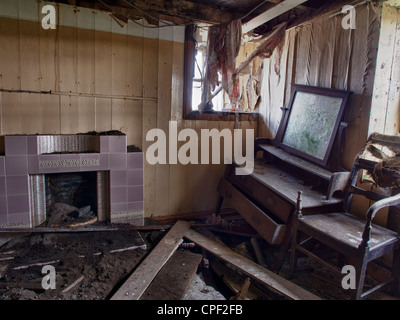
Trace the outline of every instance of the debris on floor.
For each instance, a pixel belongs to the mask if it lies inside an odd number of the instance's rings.
[[[101,300],[106,299],[118,282],[138,264],[141,259],[145,256],[148,245],[139,232],[127,231],[117,232],[99,232],[71,234],[67,233],[57,233],[35,234],[22,238],[11,240],[0,248],[0,257],[5,258],[10,257],[14,259],[0,261],[0,270],[4,269],[1,274],[0,285],[0,300],[34,299],[41,300]],[[43,290],[42,281],[46,274],[42,272],[44,266],[49,265],[54,266],[56,273],[56,290]]]
[[[107,300],[117,298],[148,300],[275,300],[298,299],[349,299],[349,293],[340,288],[340,279],[311,260],[304,258],[299,259],[299,267],[295,277],[290,278],[288,274],[289,262],[285,261],[279,274],[272,271],[278,249],[262,239],[233,215],[229,214],[222,217],[227,223],[208,219],[189,219],[190,222],[180,221],[167,221],[171,224],[160,224],[160,220],[148,221],[144,227],[134,227],[126,225],[93,224],[89,226],[75,228],[45,227],[22,230],[15,229],[13,233],[0,232],[0,300]],[[55,270],[55,289],[47,287],[51,270]],[[398,299],[381,293],[382,299]],[[318,248],[323,254],[331,254],[323,248]]]

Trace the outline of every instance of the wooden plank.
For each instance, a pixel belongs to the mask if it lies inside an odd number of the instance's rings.
[[[127,119],[126,115],[127,109],[127,100],[116,99],[112,99],[112,114],[111,116],[112,130],[119,130],[125,133],[126,133],[126,127]]]
[[[1,95],[1,108],[2,134],[21,134],[22,130],[21,121],[21,95],[23,94],[17,93],[12,93],[3,92]]]
[[[132,36],[128,36],[128,58],[126,62],[128,71],[127,78],[127,96],[143,96],[143,52],[143,38],[136,37]]]
[[[58,48],[57,29],[48,29],[46,30],[40,27],[39,26],[40,57],[40,63],[39,63],[41,82],[41,90],[47,91],[51,90],[56,91],[60,91],[59,74],[59,65],[57,60]]]
[[[78,133],[79,121],[79,113],[78,96],[60,96],[60,114],[61,134],[74,134]]]
[[[59,33],[58,48],[59,46],[58,56],[60,87],[60,92],[67,92],[78,93],[77,67],[78,65],[77,61],[78,57],[77,52],[77,30],[79,30],[75,28],[63,27],[58,28]]]
[[[19,35],[19,24],[18,20],[2,18],[0,18],[0,40],[3,45],[0,46],[0,88],[5,89],[21,89],[20,71],[21,73],[20,64]]]
[[[375,77],[375,82],[373,92],[373,96],[370,115],[369,130],[369,134],[376,132],[384,133],[386,125],[390,87],[396,37],[397,17],[398,13],[397,9],[386,4],[383,4],[382,10],[381,27],[381,34],[379,42],[379,47],[376,65],[379,66],[376,70]]]
[[[148,39],[146,37],[143,41],[143,97],[151,97],[156,98],[158,95],[158,52],[159,48],[158,39]]]
[[[172,42],[168,41],[160,40],[158,46],[158,78],[157,85],[158,89],[157,93],[158,97],[157,112],[157,128],[163,130],[168,138],[169,132],[169,121],[171,118],[171,96],[172,74]],[[169,205],[169,193],[170,169],[170,165],[166,164],[167,165],[157,165],[156,168],[157,181],[156,186],[156,211],[162,214],[168,215]]]
[[[87,93],[91,94],[95,93],[95,63],[94,65],[95,57],[95,32],[92,30],[77,29],[77,70],[78,92],[81,93]],[[92,24],[94,30],[94,15],[91,15]],[[78,17],[78,22],[80,20]]]
[[[96,116],[95,111],[96,111],[95,104],[95,99],[88,97],[77,97],[78,124],[75,128],[76,132],[79,133],[91,131],[95,129]]]
[[[239,276],[239,274],[227,266],[215,257],[211,256],[210,259],[210,267],[235,294],[239,293],[241,286],[245,280],[243,277]],[[256,286],[250,285],[248,292],[243,299],[248,300],[270,300],[271,298],[257,288]]]
[[[143,101],[138,100],[138,101],[127,100],[126,103],[127,106],[126,111],[127,123],[126,123],[127,145],[134,145],[142,149],[142,133],[143,111]]]
[[[124,34],[118,34],[112,33],[112,71],[111,75],[112,81],[112,95],[127,95],[127,72],[128,50],[128,36]]]
[[[183,237],[190,227],[190,222],[178,221],[150,253],[141,264],[137,267],[135,271],[111,298],[111,300],[138,300],[142,295],[164,265],[182,242]]]
[[[94,62],[95,66],[95,94],[104,94],[108,95],[112,94],[112,77],[110,76],[112,72],[112,34],[109,32],[95,31],[95,58]],[[109,27],[111,31],[111,20]]]
[[[20,53],[21,77],[21,90],[32,90],[37,91],[41,90],[40,70],[39,65],[40,57],[39,28],[39,24],[33,22],[23,21],[21,20],[19,23],[19,29],[20,33],[19,35],[20,45],[19,49]]]
[[[189,286],[195,275],[199,265],[202,260],[202,255],[188,251],[176,251],[164,266],[144,293],[140,300],[181,300]]]
[[[96,110],[95,111],[96,115],[95,124],[95,129],[97,132],[106,131],[112,130],[112,121],[111,123],[112,115],[112,99],[96,98],[95,101],[95,106]]]
[[[302,204],[303,208],[308,208],[319,207],[341,203],[343,199],[335,198],[331,198],[330,200],[326,200],[326,195],[320,192],[311,189],[298,180],[297,178],[289,174],[283,170],[260,159],[256,159],[254,167],[254,171],[251,176],[259,181],[266,186],[272,191],[287,201],[293,206],[295,206],[297,202],[298,191],[302,191]]]
[[[242,25],[242,32],[243,34],[247,33],[261,25],[273,19],[286,12],[307,1],[308,0],[287,0],[280,3],[268,10]]]
[[[218,191],[221,196],[231,201],[231,204],[250,225],[259,232],[261,236],[271,244],[278,244],[282,243],[287,227],[285,224],[276,222],[269,217],[265,212],[258,207],[236,188],[223,178],[222,178],[218,187]]]
[[[320,300],[319,297],[302,288],[297,285],[248,259],[234,252],[227,247],[210,239],[191,229],[188,229],[184,237],[195,243],[222,260],[234,266],[253,279],[258,281],[289,299],[296,300]]]
[[[23,93],[25,94],[21,94],[21,124],[22,130],[19,134],[37,134],[42,132],[43,123],[46,122],[45,117],[43,114],[41,100],[41,96],[37,94],[29,94]]]
[[[19,38],[20,42],[20,48],[21,84],[21,89],[37,91],[41,90],[40,59],[40,50],[39,31],[40,25],[34,22],[19,20],[19,26],[20,34]],[[21,126],[23,130],[19,134],[35,134],[41,132],[43,124],[42,107],[40,101],[40,96],[35,94],[21,94]]]
[[[146,191],[144,194],[144,213],[147,218],[153,215],[159,215],[155,209],[156,203],[156,166],[152,165],[147,162],[147,157],[145,157],[144,166],[144,188]],[[143,115],[142,138],[142,148],[145,152],[148,147],[155,142],[145,140],[148,131],[154,128],[157,128],[156,119],[157,103],[152,101],[143,101]]]
[[[400,98],[399,92],[400,84],[400,21],[400,13],[397,9],[397,17],[396,32],[395,36],[396,40],[394,43],[393,62],[391,69],[391,73],[389,89],[388,98],[388,104],[386,116],[385,130],[384,133],[391,135],[396,135],[399,131],[400,110],[399,112]]]
[[[279,149],[271,145],[260,145],[261,149],[271,154],[279,159],[297,167],[300,167],[301,169],[316,175],[328,181],[330,181],[332,174],[333,173],[329,171],[320,167],[300,158],[290,154],[281,149]]]

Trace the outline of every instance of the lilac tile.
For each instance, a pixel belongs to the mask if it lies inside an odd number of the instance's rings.
[[[28,174],[28,157],[26,156],[7,156],[5,165],[6,169],[6,174],[7,176],[14,175],[24,175]]]
[[[0,176],[5,176],[5,158],[4,156],[0,156]]]
[[[111,187],[110,190],[110,200],[111,204],[116,203],[125,203],[127,198],[127,192],[126,187]]]
[[[0,217],[3,216],[7,216],[7,197],[5,196],[0,196]]]
[[[131,187],[128,187],[127,194],[127,198],[128,202],[130,202],[143,201],[144,197],[144,193],[143,186],[135,186]]]
[[[144,202],[142,201],[138,201],[134,202],[128,202],[127,205],[127,209],[128,211],[132,210],[136,211],[137,210],[143,210],[144,208]]]
[[[109,136],[100,136],[100,153],[109,153]]]
[[[28,175],[24,175],[26,176],[8,176],[7,179],[6,183],[7,189],[7,196],[14,195],[28,195],[29,193],[28,180]]]
[[[76,172],[80,171],[80,158],[79,154],[61,154],[60,157],[60,162],[61,172]]]
[[[26,155],[28,154],[27,143],[27,136],[6,136],[4,137],[5,149],[5,153],[7,156],[22,155]]]
[[[109,157],[109,162],[110,170],[125,170],[127,167],[127,155],[122,153],[118,154],[110,154]]]
[[[0,215],[0,226],[6,226],[7,224],[7,215],[1,215],[1,212]]]
[[[38,136],[28,136],[27,138],[27,142],[28,154],[31,155],[37,155],[39,154],[38,149]]]
[[[9,214],[8,217],[8,224],[14,225],[27,224],[29,225],[30,223],[30,216],[29,212],[23,212],[25,213],[13,214]]]
[[[80,170],[83,171],[97,171],[101,169],[100,162],[100,154],[92,153],[90,154],[81,154],[80,157]]]
[[[126,153],[127,151],[127,137],[125,136],[109,136],[109,152],[112,153]]]
[[[8,196],[8,213],[11,214],[20,213],[24,213],[29,212],[29,195],[27,194],[25,195],[16,195]]]
[[[127,210],[127,204],[125,203],[111,203],[111,214],[121,212],[123,212]]]
[[[126,170],[114,170],[110,172],[110,186],[113,187],[125,187],[127,184],[127,179]]]
[[[6,177],[0,177],[0,197],[2,196],[6,196]]]
[[[143,168],[144,159],[143,158],[143,152],[135,152],[131,153],[128,153],[127,156],[127,168],[130,169],[136,169]]]
[[[100,154],[100,170],[109,170],[109,155],[107,154]]]
[[[127,185],[130,186],[143,185],[144,179],[144,173],[143,169],[137,169],[133,170],[127,170],[126,173],[127,181]]]
[[[38,174],[39,172],[39,157],[34,155],[30,155],[29,157],[28,155],[28,173],[31,174]]]
[[[42,173],[56,173],[61,172],[60,158],[59,154],[50,155],[39,155],[39,172]]]

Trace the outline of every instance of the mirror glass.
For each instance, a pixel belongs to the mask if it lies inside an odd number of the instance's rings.
[[[343,101],[343,97],[338,97],[315,94],[315,93],[297,91],[292,104],[285,132],[283,136],[282,143],[284,145],[297,150],[318,159],[323,160],[328,150],[341,107]]]

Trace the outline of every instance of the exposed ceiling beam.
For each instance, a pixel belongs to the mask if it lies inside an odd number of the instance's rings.
[[[219,9],[215,6],[206,4],[193,2],[188,0],[159,1],[141,0],[129,1],[119,0],[115,1],[105,0],[100,1],[86,0],[75,1],[77,6],[100,10],[110,12],[115,15],[122,14],[128,16],[133,19],[141,17],[149,18],[143,14],[143,11],[157,18],[161,16],[166,20],[175,22],[178,19],[185,22],[194,21],[201,21],[214,24],[217,23],[229,22],[235,18],[237,14]],[[50,1],[62,3],[66,0],[51,0]],[[136,9],[129,4],[129,2],[135,5]]]
[[[245,34],[256,28],[261,25],[271,20],[303,3],[308,0],[287,0],[280,3],[268,10],[244,24],[242,26],[242,33]]]

